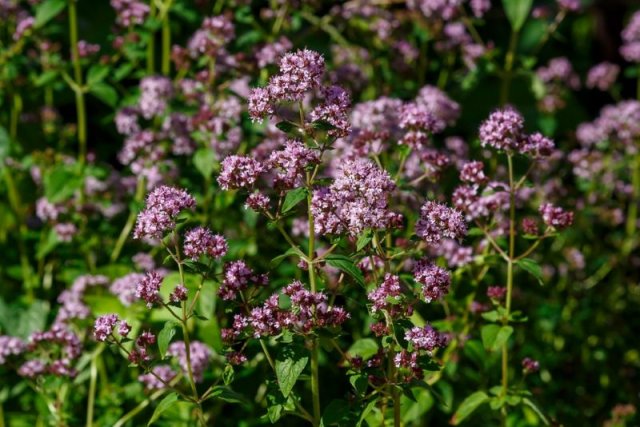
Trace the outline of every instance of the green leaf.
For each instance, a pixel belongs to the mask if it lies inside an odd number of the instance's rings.
[[[349,257],[343,255],[331,254],[324,258],[327,263],[331,266],[340,270],[350,275],[359,285],[365,286],[364,276],[361,271]]]
[[[358,395],[362,396],[366,393],[369,384],[367,375],[363,374],[354,374],[349,377],[349,381],[354,388]]]
[[[348,403],[344,400],[333,399],[327,406],[324,411],[321,419],[320,426],[325,427],[332,425],[346,425],[345,423],[347,422],[350,414],[350,407]]]
[[[118,94],[116,90],[111,86],[105,83],[98,83],[90,87],[90,92],[100,100],[106,104],[111,107],[115,107],[117,103],[118,99]]]
[[[36,255],[36,259],[41,260],[45,258],[49,253],[51,253],[60,242],[60,241],[56,232],[54,229],[50,229],[46,239],[38,243]]]
[[[46,0],[37,8],[35,17],[35,21],[34,25],[36,28],[40,28],[63,11],[66,5],[66,0]]]
[[[162,413],[166,411],[178,401],[178,393],[171,393],[163,398],[159,403],[153,413],[152,416],[147,424],[148,427],[157,420],[158,420]]]
[[[162,330],[159,332],[157,342],[158,340],[158,346],[160,355],[163,360],[165,356],[170,343],[172,339],[176,334],[175,323],[171,321],[167,321]]]
[[[34,84],[39,87],[45,86],[47,84],[53,81],[58,75],[58,71],[52,70],[47,70],[41,74],[34,80]]]
[[[193,162],[196,169],[200,172],[203,177],[207,178],[211,176],[213,172],[215,161],[215,153],[209,148],[199,148],[195,153],[193,157]]]
[[[463,402],[462,402],[453,416],[450,422],[453,425],[457,425],[465,419],[470,415],[481,405],[488,401],[489,397],[484,391],[478,391],[468,396]]]
[[[481,317],[488,321],[493,322],[497,322],[500,317],[498,311],[494,310],[491,311],[482,313]]]
[[[550,424],[547,418],[533,401],[526,397],[522,399],[523,403],[534,411],[535,413],[545,425],[549,425]]]
[[[367,246],[372,239],[373,235],[371,231],[369,230],[359,236],[356,245],[357,252],[358,251],[362,250],[365,246]]]
[[[68,167],[64,166],[52,170],[44,176],[43,183],[45,191],[45,196],[51,203],[57,203],[65,200],[74,194],[74,192],[80,188],[83,182],[83,178]]]
[[[516,32],[520,30],[525,22],[529,14],[532,4],[533,0],[502,0],[503,8],[504,6],[505,13],[511,25],[513,31]]]
[[[312,127],[315,129],[326,131],[330,131],[336,129],[336,126],[325,120],[320,119],[313,122],[312,123]]]
[[[0,171],[4,165],[4,160],[9,156],[11,145],[11,141],[8,133],[4,127],[0,126]]]
[[[246,399],[240,394],[234,391],[227,386],[215,386],[211,394],[206,399],[213,398],[218,399],[230,403],[246,403]]]
[[[365,360],[369,359],[378,353],[379,348],[378,344],[374,339],[368,338],[362,338],[355,341],[347,351],[350,355],[354,356],[358,356]]]
[[[306,366],[308,362],[308,354],[300,347],[293,345],[289,345],[282,348],[277,357],[275,363],[275,369],[279,387],[282,393],[286,397],[288,397],[296,382]]]
[[[481,333],[483,345],[486,349],[491,351],[495,351],[501,348],[503,344],[505,344],[513,332],[513,328],[510,326],[500,326],[495,324],[491,324],[483,327],[482,326]]]
[[[95,64],[88,69],[87,76],[87,83],[90,87],[100,82],[105,79],[111,69],[107,66],[102,64]]]
[[[518,261],[517,264],[526,271],[533,275],[538,281],[540,285],[544,285],[542,273],[542,269],[538,263],[534,260],[529,258],[525,258]]]
[[[293,131],[298,129],[299,127],[298,125],[290,121],[282,121],[278,123],[277,122],[276,127],[282,131],[288,134],[293,132]]]
[[[308,192],[306,188],[302,187],[287,192],[282,207],[281,212],[285,213],[291,210],[307,197]]]
[[[286,252],[273,258],[270,262],[269,268],[272,269],[276,268],[279,265],[288,257],[291,256],[296,255],[296,251],[292,248],[289,248]]]

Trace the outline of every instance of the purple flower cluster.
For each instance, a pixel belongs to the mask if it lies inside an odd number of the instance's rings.
[[[125,306],[129,306],[137,301],[136,293],[137,285],[145,279],[145,275],[141,273],[131,273],[115,280],[114,280],[109,289],[111,293],[117,296],[121,303]]]
[[[560,207],[557,207],[549,203],[546,203],[540,206],[539,211],[542,216],[543,221],[547,226],[552,227],[556,229],[561,229],[569,227],[573,222],[574,212],[566,211]]]
[[[141,93],[138,103],[139,109],[142,116],[147,119],[162,115],[167,110],[167,103],[173,93],[173,88],[171,82],[168,78],[159,76],[150,76],[142,79],[140,83],[140,89]]]
[[[540,365],[538,361],[528,357],[527,357],[522,360],[522,363],[523,371],[528,374],[537,372],[540,368]]]
[[[258,286],[266,286],[268,283],[268,276],[265,274],[256,274],[252,269],[248,267],[244,261],[239,260],[237,261],[229,262],[224,266],[223,280],[218,290],[219,296],[224,300],[232,300],[236,298],[238,293],[244,290],[251,284]]]
[[[402,294],[402,290],[399,276],[391,275],[392,274],[387,273],[382,283],[367,295],[368,299],[372,304],[371,312],[375,313],[379,311],[393,311],[394,302],[400,302],[400,298]]]
[[[461,213],[443,204],[432,201],[428,201],[421,207],[420,216],[415,226],[416,235],[431,244],[439,243],[443,238],[456,239],[462,238],[466,233],[466,225],[463,217]]]
[[[66,323],[74,319],[87,319],[91,313],[89,308],[84,301],[84,297],[87,290],[94,287],[106,287],[109,281],[107,277],[100,275],[83,275],[75,279],[71,287],[60,294],[57,300],[61,305],[55,320],[54,324],[59,324]]]
[[[151,360],[150,349],[156,342],[156,336],[149,331],[145,331],[135,340],[135,344],[129,353],[128,358],[129,361],[134,364],[141,364],[147,362]]]
[[[539,133],[528,135],[524,132],[524,120],[520,113],[510,107],[503,110],[497,110],[490,114],[489,118],[481,124],[479,132],[480,140],[483,147],[488,146],[509,152],[517,152],[530,155],[534,157],[548,157],[553,151],[555,147],[553,141]]]
[[[353,236],[358,235],[367,229],[385,229],[398,226],[402,219],[401,215],[390,211],[388,205],[388,199],[391,193],[395,188],[395,184],[387,172],[378,168],[375,164],[367,160],[360,159],[354,161],[348,160],[343,163],[331,186],[314,191],[311,206],[311,210],[314,217],[316,231],[320,234],[342,234],[347,233]]]
[[[224,15],[209,17],[204,19],[200,29],[195,32],[188,43],[188,48],[190,55],[194,58],[199,58],[203,56],[214,58],[219,55],[221,49],[235,37],[235,29],[233,23]]]
[[[166,388],[168,383],[172,381],[177,375],[175,371],[171,367],[167,365],[159,365],[152,368],[153,375],[152,373],[143,374],[139,376],[138,379],[145,387],[146,391],[153,391],[162,389]]]
[[[287,53],[279,59],[279,73],[271,78],[266,88],[253,88],[249,97],[249,113],[253,120],[260,120],[274,111],[276,102],[287,101],[301,101],[308,92],[320,87],[325,68],[324,59],[319,53],[307,49]]]
[[[275,171],[274,183],[273,184],[274,188],[286,190],[299,186],[302,184],[305,171],[308,167],[319,163],[319,152],[306,147],[302,142],[293,140],[288,140],[283,149],[272,153],[267,162],[269,168]]]
[[[269,65],[277,63],[281,57],[283,55],[293,47],[291,41],[282,35],[278,40],[267,44],[260,48],[255,54],[256,61],[259,68],[264,68]]]
[[[497,300],[503,300],[507,292],[507,288],[500,286],[490,286],[487,290],[487,295],[490,299]]]
[[[165,186],[160,186],[152,191],[147,197],[146,204],[146,208],[138,216],[134,231],[134,238],[139,239],[144,237],[148,238],[159,239],[168,231],[172,230],[175,226],[175,219],[182,210],[195,208],[195,199],[184,190],[173,187]]]
[[[213,259],[217,259],[223,257],[227,253],[228,247],[226,240],[222,235],[214,235],[209,229],[202,227],[198,227],[186,232],[184,240],[183,247],[184,255],[196,261],[201,255],[207,255]]]
[[[93,335],[96,340],[102,342],[106,341],[108,337],[112,334],[117,324],[118,326],[118,334],[124,338],[128,335],[131,329],[130,325],[125,320],[120,320],[116,314],[107,314],[97,318],[94,324]]]
[[[123,27],[129,27],[133,25],[139,25],[143,23],[149,13],[150,9],[148,5],[142,2],[135,0],[111,0],[111,7],[115,10],[117,17],[117,23]]]
[[[303,284],[297,280],[282,289],[281,294],[277,293],[273,294],[264,302],[262,306],[254,307],[246,317],[238,314],[235,315],[232,327],[222,331],[223,340],[229,344],[244,334],[257,338],[277,335],[286,329],[303,334],[307,334],[317,328],[338,327],[351,316],[341,307],[329,305],[327,295],[321,292],[312,292],[304,288]],[[281,295],[287,296],[292,305],[287,309],[281,308],[279,302]]]
[[[599,116],[592,123],[584,123],[579,126],[576,133],[578,140],[585,146],[589,147],[603,141],[607,140],[625,145],[627,149],[632,150],[633,144],[640,136],[640,102],[633,100],[626,100],[614,105],[605,106],[601,111]]]
[[[485,183],[488,179],[484,172],[484,164],[479,161],[471,161],[464,164],[460,172],[460,180],[467,183],[474,184],[481,184]]]
[[[587,76],[586,85],[589,88],[596,88],[602,91],[607,91],[613,86],[616,81],[620,71],[620,67],[618,65],[608,62],[601,62],[590,69]]]
[[[622,32],[621,36],[622,36],[623,43],[620,49],[620,53],[624,59],[630,62],[640,62],[640,12],[636,12]]]
[[[436,129],[442,129],[447,125],[452,125],[456,122],[460,115],[461,111],[460,105],[449,97],[447,94],[435,86],[427,85],[420,89],[415,99],[415,103],[424,107],[435,116],[437,120],[435,124]]]
[[[426,302],[428,303],[441,298],[448,293],[451,280],[449,272],[427,260],[420,260],[415,264],[413,272],[415,281],[422,285],[422,293]]]
[[[189,348],[191,369],[195,382],[202,382],[204,373],[209,365],[212,354],[211,350],[203,343],[198,341],[191,341]],[[188,372],[186,345],[183,341],[177,341],[170,345],[167,353],[171,356],[176,357],[181,368],[186,376]]]
[[[221,172],[218,178],[218,183],[223,190],[237,189],[242,188],[251,188],[259,178],[260,174],[264,171],[264,167],[261,163],[254,159],[246,156],[232,155],[225,158],[221,166]]]
[[[164,277],[158,271],[151,271],[146,273],[142,279],[137,283],[135,291],[135,297],[145,301],[148,308],[152,308],[154,304],[162,303],[162,299],[159,292]]]
[[[9,358],[13,356],[17,356],[21,354],[27,350],[27,345],[20,339],[16,337],[8,336],[0,336],[0,365],[4,365]]]
[[[428,354],[432,354],[432,352],[438,348],[444,347],[447,343],[447,339],[446,335],[441,334],[429,325],[422,327],[414,327],[405,332],[405,339],[412,345],[414,349],[426,351]]]
[[[337,138],[348,136],[351,130],[351,125],[348,116],[348,111],[351,105],[351,100],[349,94],[341,87],[335,86],[323,87],[321,91],[324,97],[321,103],[312,110],[310,114],[310,120],[315,121],[322,120],[327,122],[335,128],[328,131],[329,136]]]
[[[40,375],[51,374],[56,376],[73,377],[77,374],[76,370],[73,366],[74,361],[79,357],[82,352],[82,344],[78,336],[64,325],[58,324],[54,324],[48,331],[42,332],[35,332],[29,338],[27,346],[28,354],[36,357],[23,363],[18,370],[18,374],[24,377],[33,378]]]

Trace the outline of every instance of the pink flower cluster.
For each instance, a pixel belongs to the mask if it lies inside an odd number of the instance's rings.
[[[195,199],[184,190],[173,187],[165,186],[160,186],[152,191],[148,196],[146,202],[146,208],[138,216],[134,231],[134,238],[138,239],[145,238],[159,239],[163,237],[166,232],[175,228],[175,221],[179,213],[184,210],[189,209],[193,210],[195,207]]]
[[[443,204],[432,201],[428,201],[421,207],[420,216],[415,226],[416,235],[430,244],[435,244],[440,242],[443,238],[456,239],[462,238],[466,233],[466,225],[463,217],[461,213]]]
[[[256,274],[252,269],[248,267],[244,261],[239,260],[237,261],[229,262],[224,266],[223,280],[218,290],[218,295],[224,300],[232,300],[236,298],[238,293],[244,290],[251,284],[258,286],[266,286],[268,283],[268,276],[265,274]]]
[[[396,227],[402,222],[402,216],[389,210],[388,199],[391,193],[395,188],[395,184],[387,172],[380,169],[369,160],[360,159],[344,161],[331,186],[314,191],[311,206],[311,210],[314,217],[316,231],[320,234],[349,234],[355,237],[367,229],[384,229]]]
[[[125,339],[131,330],[130,325],[124,320],[120,320],[116,314],[107,314],[97,318],[94,324],[93,333],[94,337],[97,341],[104,342],[113,332],[117,324],[118,326],[118,334]]]
[[[226,240],[222,235],[214,235],[209,229],[202,227],[198,227],[186,232],[183,245],[183,251],[186,256],[194,260],[198,259],[204,255],[211,257],[213,259],[218,259],[222,257],[227,253],[228,247]]]
[[[420,260],[415,264],[413,272],[415,281],[422,285],[422,293],[426,302],[428,303],[441,298],[448,293],[451,280],[449,272],[427,260]]]
[[[550,155],[554,148],[553,141],[538,133],[531,135],[527,135],[524,131],[524,120],[520,113],[510,107],[503,110],[497,110],[490,114],[489,118],[481,124],[479,132],[480,140],[483,147],[489,146],[498,150],[503,150],[509,152],[518,152],[522,154],[531,154],[534,156],[546,156]]]

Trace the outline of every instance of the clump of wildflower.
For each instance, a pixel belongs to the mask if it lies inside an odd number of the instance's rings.
[[[150,9],[148,5],[142,2],[135,0],[111,0],[111,7],[115,10],[117,17],[117,23],[123,27],[129,27],[132,25],[139,25],[143,23],[149,13]]]
[[[221,172],[218,178],[218,183],[223,190],[237,189],[242,188],[251,188],[264,170],[264,166],[256,160],[247,156],[231,155],[224,159],[221,166]]]
[[[204,55],[212,58],[217,57],[222,48],[235,37],[235,29],[233,23],[224,15],[209,17],[204,19],[200,29],[196,31],[188,43],[188,49],[192,58],[199,58]]]
[[[91,311],[84,300],[84,295],[89,288],[98,287],[106,287],[109,282],[107,277],[100,275],[82,275],[75,279],[70,288],[62,291],[57,300],[61,305],[57,314],[54,324],[59,324],[66,323],[74,319],[85,319],[89,317]]]
[[[622,35],[623,44],[620,48],[620,53],[624,58],[626,60],[630,62],[640,62],[640,12],[636,12],[622,32],[621,37]]]
[[[219,288],[218,293],[223,300],[231,300],[237,298],[237,293],[247,288],[250,283],[259,286],[265,286],[268,282],[268,277],[264,274],[256,274],[252,269],[248,267],[244,261],[239,260],[237,261],[230,262],[225,265],[223,274],[224,278]]]
[[[104,342],[113,332],[117,324],[118,326],[118,332],[122,337],[126,337],[130,331],[130,327],[126,321],[120,320],[116,314],[107,314],[97,318],[94,324],[93,333],[94,337],[97,341]]]
[[[464,164],[460,172],[460,179],[461,181],[473,184],[482,184],[486,182],[488,178],[484,173],[484,164],[479,161],[472,161]]]
[[[203,343],[198,341],[192,341],[189,346],[190,354],[191,371],[196,382],[202,382],[205,371],[209,364],[212,353],[210,349]],[[186,345],[184,341],[177,341],[170,345],[167,353],[171,356],[176,357],[180,366],[186,375],[188,372]]]
[[[368,294],[368,299],[372,304],[372,312],[376,313],[377,311],[388,310],[392,303],[388,300],[397,301],[401,295],[401,286],[399,277],[391,274],[387,273],[382,283],[375,289]]]
[[[55,323],[49,330],[42,332],[35,332],[29,337],[27,348],[30,355],[35,355],[35,358],[27,361],[18,369],[18,374],[25,377],[33,378],[40,375],[51,374],[56,376],[73,377],[78,373],[73,366],[74,361],[79,357],[82,352],[82,343],[77,335],[62,324]],[[42,352],[46,357],[39,358]]]
[[[526,217],[522,219],[521,226],[524,233],[528,235],[532,235],[533,236],[538,235],[539,231],[537,222],[534,218]]]
[[[201,255],[206,255],[214,259],[222,258],[227,253],[228,247],[226,240],[222,235],[214,235],[209,229],[202,227],[197,227],[187,232],[185,236],[183,245],[184,255],[196,261]]]
[[[437,120],[435,124],[436,129],[442,129],[447,125],[451,125],[455,123],[459,117],[461,112],[460,105],[449,97],[447,94],[435,86],[427,85],[420,89],[415,99],[415,103],[418,105],[424,106]]]
[[[111,285],[109,290],[113,294],[117,296],[121,303],[125,306],[129,306],[137,301],[136,292],[137,285],[145,279],[145,275],[141,273],[130,273],[114,281]]]
[[[538,361],[528,357],[527,357],[522,360],[522,364],[523,370],[526,374],[534,373],[538,371],[540,369],[540,365]]]
[[[291,41],[282,35],[278,40],[267,44],[262,47],[254,54],[259,68],[263,68],[268,65],[277,63],[281,56],[293,47]]]
[[[555,149],[555,145],[553,141],[540,133],[536,131],[536,133],[529,135],[526,139],[520,151],[524,154],[528,154],[535,158],[541,158],[548,157],[552,154]]]
[[[138,379],[145,387],[146,391],[153,391],[163,389],[168,387],[167,384],[171,382],[175,378],[177,374],[170,366],[166,365],[159,365],[152,368],[153,375],[152,373],[143,374],[139,376]]]
[[[359,159],[354,161],[345,161],[331,186],[314,191],[311,207],[315,223],[315,230],[320,234],[342,234],[346,233],[356,236],[366,229],[385,229],[397,226],[401,220],[401,216],[390,211],[388,207],[388,197],[395,188],[395,184],[387,172],[378,168],[371,161]]]
[[[268,196],[264,194],[259,192],[255,192],[248,196],[245,203],[245,207],[253,210],[257,212],[263,212],[268,211],[269,207],[269,203],[270,201]]]
[[[10,336],[0,336],[0,365],[4,365],[9,357],[13,356],[17,356],[21,354],[26,351],[27,347],[26,343],[19,338]]]
[[[144,237],[151,238],[162,238],[165,232],[172,230],[175,226],[175,219],[181,211],[195,208],[195,199],[184,190],[173,187],[165,186],[160,186],[155,189],[147,196],[146,207],[138,216],[134,232],[134,238],[139,239]]]
[[[466,233],[466,225],[463,217],[461,213],[443,204],[432,201],[427,201],[421,208],[420,217],[415,226],[416,235],[431,244],[440,242],[443,238],[458,239],[462,238]]]
[[[589,71],[587,76],[586,85],[589,88],[596,88],[602,91],[606,91],[610,89],[616,81],[620,71],[620,67],[618,65],[608,62],[602,62],[592,67]]]
[[[169,297],[170,302],[176,304],[178,304],[183,301],[187,300],[188,296],[188,291],[187,289],[184,285],[180,284],[178,284],[171,293]]]
[[[146,273],[144,277],[137,283],[135,293],[136,298],[144,300],[148,308],[151,308],[154,304],[161,303],[162,301],[159,291],[162,283],[163,278],[161,274],[156,271],[151,271]]]
[[[129,354],[128,359],[131,363],[140,364],[151,360],[151,356],[149,353],[150,347],[156,343],[156,337],[151,331],[145,331],[135,340],[135,344],[131,350]]]
[[[306,93],[321,86],[321,80],[325,70],[324,58],[317,52],[306,49],[286,54],[279,60],[279,73],[271,78],[268,86],[269,92],[274,99],[281,100],[298,101],[302,99]]]
[[[341,87],[335,85],[327,87],[321,89],[324,96],[323,101],[311,111],[310,118],[312,121],[323,120],[327,122],[335,128],[328,131],[328,135],[335,138],[348,136],[351,130],[351,125],[348,116],[348,110],[351,104],[351,100],[349,94]]]
[[[140,88],[141,94],[138,102],[138,106],[141,114],[144,118],[149,119],[160,115],[164,113],[167,107],[167,102],[173,93],[173,88],[171,82],[168,78],[159,76],[149,76],[142,79],[140,83]]]
[[[557,207],[549,203],[546,203],[540,206],[539,211],[542,216],[543,221],[547,226],[552,227],[558,229],[562,229],[570,226],[573,222],[573,212],[567,211],[560,207]]]
[[[405,339],[417,350],[423,350],[430,354],[435,350],[446,345],[447,339],[445,335],[441,334],[429,325],[422,327],[414,327],[405,332]]]
[[[63,242],[70,242],[73,238],[73,237],[77,232],[77,227],[72,223],[59,223],[54,226],[54,229],[59,240]]]
[[[301,185],[306,168],[319,162],[319,155],[318,151],[307,148],[302,142],[294,140],[290,140],[286,142],[285,147],[281,150],[273,152],[266,163],[277,173],[274,179],[274,187],[281,189],[290,189]]]
[[[416,263],[413,272],[415,281],[422,285],[422,293],[426,302],[428,303],[441,298],[448,293],[451,280],[449,272],[427,260],[421,260]]]
[[[505,287],[499,286],[490,286],[487,290],[487,295],[490,299],[497,300],[501,300],[505,297],[507,290]]]
[[[499,150],[512,151],[517,151],[520,147],[524,139],[524,119],[514,108],[507,108],[502,110],[498,110],[491,113],[488,119],[481,124],[479,133],[481,143],[483,147],[489,146]]]

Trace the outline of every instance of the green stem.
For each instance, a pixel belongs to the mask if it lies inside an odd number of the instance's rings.
[[[171,36],[170,23],[169,12],[172,4],[172,0],[169,0],[166,4],[163,10],[162,25],[162,61],[161,70],[163,75],[167,76],[170,74],[170,70],[171,48]]]
[[[149,39],[147,45],[147,52],[146,56],[147,66],[147,73],[151,75],[155,74],[155,35],[153,31],[149,35]],[[155,1],[151,0],[150,5],[150,10],[149,17],[151,18],[155,17],[156,13],[156,8]]]
[[[631,171],[632,179],[631,181],[632,185],[632,193],[627,212],[626,231],[626,241],[622,251],[625,256],[632,252],[635,245],[638,211],[638,205],[640,201],[640,154],[636,154],[632,163],[632,173]]]
[[[87,143],[87,134],[86,111],[82,78],[82,72],[78,47],[78,32],[77,17],[76,0],[69,0],[69,26],[71,49],[71,56],[74,73],[74,82],[77,87],[74,91],[75,93],[75,98],[77,114],[77,134],[79,147],[78,152],[78,161],[80,165],[84,165],[86,159]]]
[[[112,263],[118,259],[118,258],[129,235],[137,217],[137,213],[135,210],[131,209],[126,223],[119,236],[110,258]],[[145,186],[145,182],[144,178],[139,178],[137,183],[136,192],[134,198],[135,202],[140,202],[144,195]]]
[[[503,325],[509,324],[509,317],[511,309],[511,305],[513,286],[513,269],[515,245],[515,193],[512,154],[507,154],[510,195],[509,233],[509,251],[507,263],[507,284],[506,307],[506,313],[503,321]],[[508,365],[508,342],[505,342],[502,346],[502,396],[506,396],[508,389],[509,380]],[[503,410],[503,416],[507,415]]]
[[[307,197],[308,212],[309,230],[308,263],[309,278],[311,290],[314,294],[317,290],[314,261],[315,253],[315,232],[314,219],[311,207],[312,201],[312,188],[311,175],[307,171],[307,182],[309,189]],[[319,381],[318,348],[318,340],[314,337],[313,339],[311,353],[311,381],[313,408],[313,425],[316,427],[320,425],[321,414]]]
[[[94,412],[96,389],[97,387],[97,378],[98,374],[97,365],[98,359],[104,348],[104,344],[100,344],[98,349],[93,355],[91,360],[90,371],[90,375],[89,392],[87,404],[87,408],[86,427],[92,427],[93,425]]]
[[[509,96],[510,87],[512,78],[512,73],[514,58],[518,40],[519,35],[518,31],[512,31],[510,39],[508,51],[505,57],[505,61],[504,72],[500,94],[500,104],[504,105],[508,102]]]

